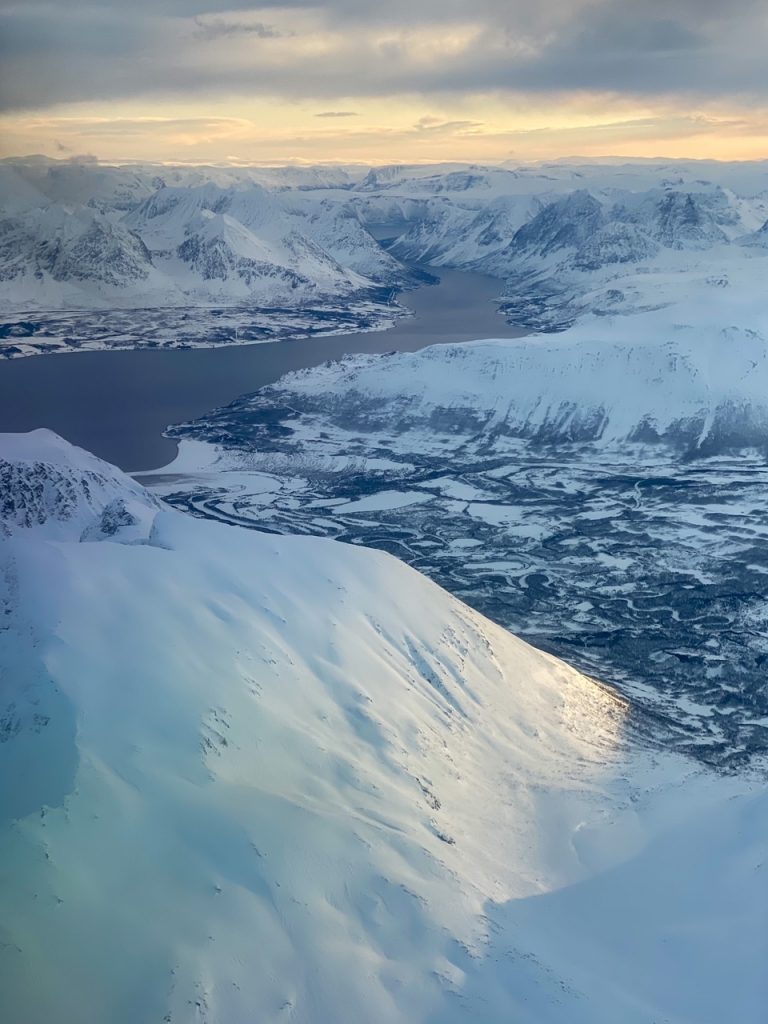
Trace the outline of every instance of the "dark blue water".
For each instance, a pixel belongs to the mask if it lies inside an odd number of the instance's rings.
[[[287,372],[319,364],[352,353],[411,351],[436,343],[463,341],[486,337],[516,337],[526,333],[505,323],[493,301],[500,294],[501,282],[492,278],[456,271],[440,271],[440,283],[410,292],[401,299],[415,314],[388,331],[340,335],[256,345],[183,350],[133,350],[44,355],[0,362],[0,432],[25,431],[43,426],[130,472],[165,465],[175,456],[176,442],[161,435],[169,424],[190,420],[274,381]]]

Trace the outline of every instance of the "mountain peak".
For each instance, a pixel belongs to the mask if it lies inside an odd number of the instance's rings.
[[[606,223],[602,205],[587,190],[579,189],[562,198],[550,203],[517,231],[512,242],[513,250],[536,252],[544,256],[559,249],[580,247]]]
[[[6,533],[33,530],[48,536],[72,539],[100,539],[110,537],[133,541],[147,538],[153,518],[160,506],[157,499],[120,470],[68,442],[50,430],[38,429],[26,434],[0,434],[0,523]]]

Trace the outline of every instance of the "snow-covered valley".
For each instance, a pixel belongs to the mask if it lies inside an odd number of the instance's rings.
[[[173,503],[198,514],[263,530],[328,536],[393,552],[506,627],[613,684],[656,716],[673,744],[715,763],[735,764],[768,751],[768,699],[763,670],[766,647],[766,530],[763,507],[768,488],[764,453],[768,440],[768,342],[755,329],[714,328],[706,322],[713,309],[676,309],[686,325],[670,322],[667,311],[587,325],[550,337],[431,347],[417,353],[351,357],[343,362],[297,373],[171,432],[183,441],[179,460],[157,477],[155,486]]]
[[[611,691],[519,641],[388,555],[314,538],[281,538],[203,521],[170,509],[120,472],[43,431],[2,438],[2,596],[4,605],[0,876],[14,880],[4,893],[0,966],[5,1014],[26,1024],[157,1021],[229,1024],[254,1020],[409,1022],[569,1022],[758,1022],[766,1002],[765,795],[758,777],[718,775],[656,745],[637,713]]]

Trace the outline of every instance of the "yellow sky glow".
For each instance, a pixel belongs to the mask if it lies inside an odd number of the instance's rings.
[[[136,103],[76,104],[42,113],[7,116],[0,118],[0,153],[4,156],[38,153],[57,158],[89,154],[107,162],[139,160],[186,163],[360,162],[369,164],[455,160],[478,162],[545,160],[571,156],[679,157],[737,160],[768,158],[768,112],[686,112],[640,108],[608,99],[537,105],[480,95],[449,104],[409,97],[383,100],[342,97],[332,103],[239,98],[208,103],[202,111],[197,103],[171,102],[154,105],[152,115]]]
[[[129,102],[73,104],[39,113],[6,115],[0,118],[0,155],[35,153],[58,157],[88,154],[107,162],[138,160],[189,163],[363,162],[369,164],[455,160],[481,162],[542,160],[572,156],[680,157],[687,158],[752,159],[768,157],[768,111],[712,110],[682,111],[669,107],[636,106],[615,98],[575,97],[556,103],[475,95],[445,105],[417,97],[379,99],[347,97],[318,102],[223,97],[202,107],[194,102],[153,103],[151,116],[143,103]]]

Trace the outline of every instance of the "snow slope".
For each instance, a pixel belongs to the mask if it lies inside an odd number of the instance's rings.
[[[471,267],[476,264],[489,264],[491,255],[505,248],[518,230],[541,209],[541,201],[535,196],[502,196],[486,202],[478,209],[440,200],[430,202],[412,226],[393,243],[389,251],[399,258],[419,262],[427,262],[435,266]]]
[[[389,556],[323,541],[261,535],[190,518],[161,506],[122,474],[44,431],[0,438],[4,477],[0,657],[4,681],[0,752],[0,877],[7,881],[0,927],[0,982],[8,1019],[33,1024],[283,1021],[302,1022],[520,1022],[720,1024],[726,1018],[757,1024],[765,1004],[765,798],[750,780],[707,775],[678,758],[637,748],[626,706],[600,686],[513,638]]]

